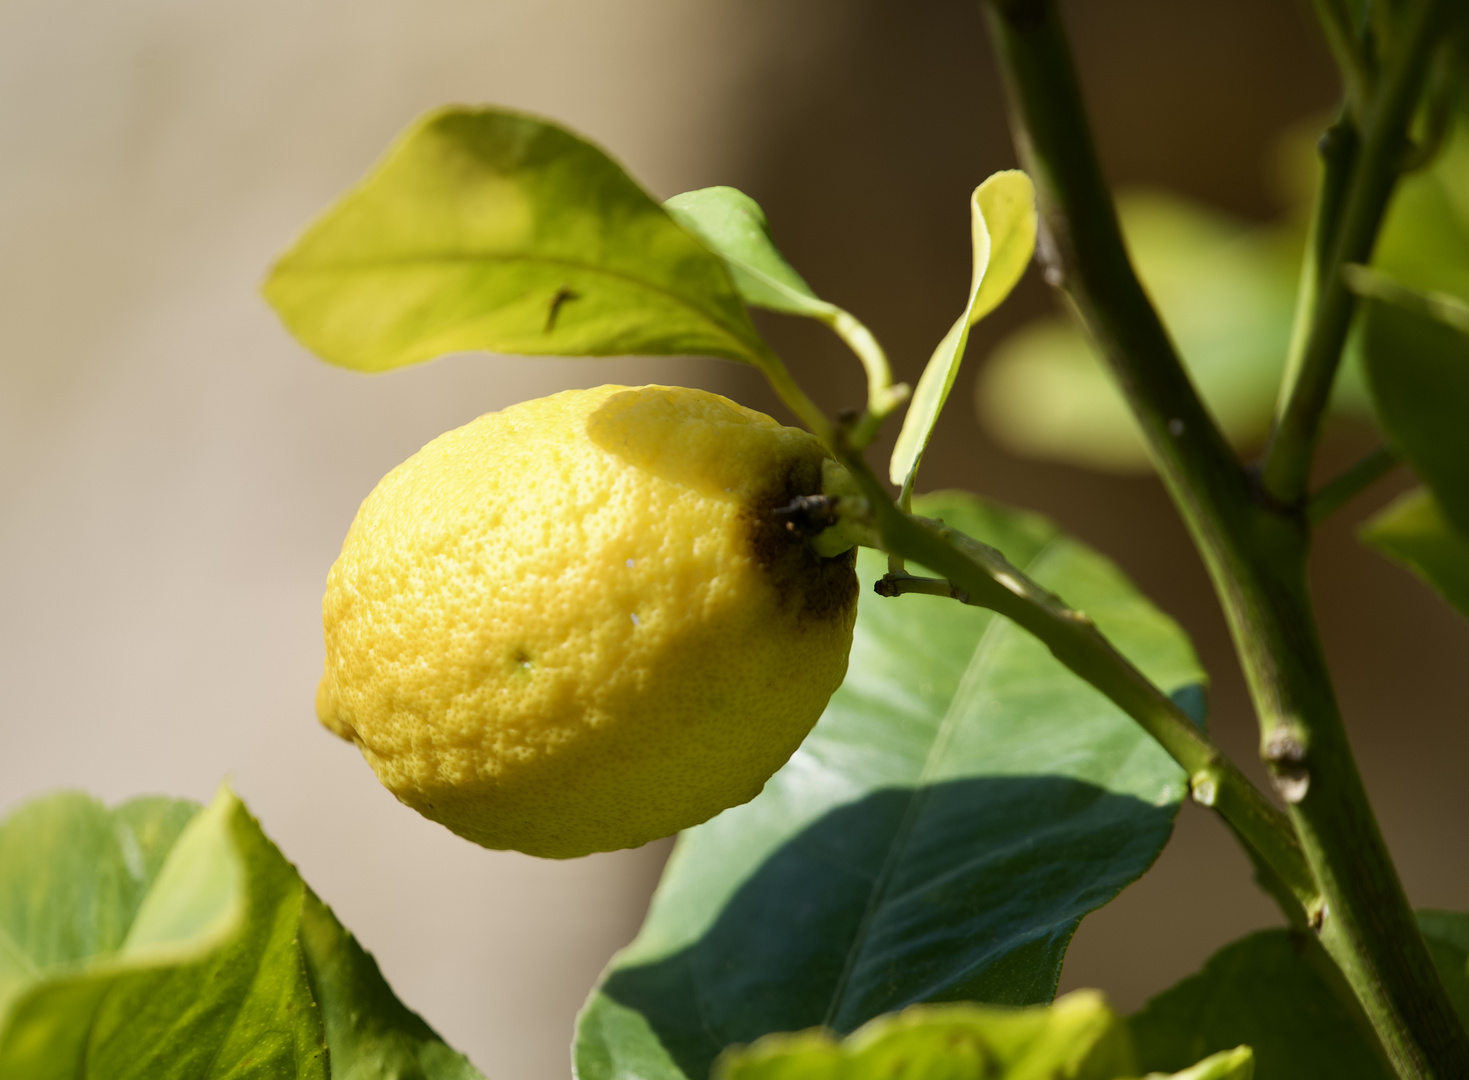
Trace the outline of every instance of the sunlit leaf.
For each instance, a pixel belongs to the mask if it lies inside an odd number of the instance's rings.
[[[734,187],[716,186],[683,193],[668,200],[664,205],[670,215],[725,260],[741,296],[746,303],[782,313],[829,319],[840,309],[820,299],[775,247],[763,209],[754,200]]]
[[[993,174],[971,195],[971,224],[973,259],[971,288],[965,310],[949,330],[932,355],[920,379],[907,412],[890,463],[890,480],[909,489],[942,409],[955,382],[972,327],[1003,301],[1020,279],[1034,252],[1037,231],[1034,186],[1024,172],[1013,170]]]
[[[1461,613],[1469,617],[1469,539],[1451,525],[1430,492],[1421,488],[1405,494],[1366,522],[1359,533],[1363,541],[1405,566],[1436,590]]]
[[[475,1080],[480,1076],[391,995],[373,963],[306,887],[236,798],[224,788],[207,810],[184,800],[140,799],[109,811],[85,795],[65,794],[31,802],[0,824],[0,1075],[7,1080],[230,1080],[325,1080],[330,1076],[355,1080]]]
[[[1254,1049],[1256,1080],[1391,1080],[1394,1074],[1380,1052],[1361,1012],[1343,1003],[1350,997],[1331,961],[1315,942],[1288,930],[1271,930],[1249,935],[1214,954],[1201,971],[1151,1000],[1130,1022],[1141,1067],[1169,1073],[1209,1053],[1245,1043]],[[1469,1021],[1469,915],[1422,911],[1418,917],[1435,964],[1461,1017]]]
[[[988,1007],[969,1004],[917,1006],[872,1020],[841,1041],[823,1029],[766,1036],[750,1046],[726,1052],[713,1071],[715,1080],[992,1080],[1115,1080],[1135,1073],[1127,1027],[1096,991],[1077,991],[1050,1005],[1023,1009]]]
[[[599,149],[554,124],[500,110],[449,109],[430,114],[404,134],[369,176],[310,227],[272,270],[264,293],[288,327],[308,347],[333,364],[378,372],[466,349],[537,355],[702,354],[756,362],[768,352],[750,322],[723,261],[698,242]]]
[[[1050,1001],[1067,945],[1079,921],[1147,869],[1165,843],[1185,787],[1183,773],[1133,722],[1064,668],[1032,637],[990,612],[928,595],[884,599],[864,590],[847,678],[809,738],[757,798],[681,836],[638,939],[615,959],[579,1019],[576,1053],[579,1080],[702,1080],[722,1049],[772,1033],[825,1025],[843,1034],[884,1013],[922,1002],[965,1000],[1019,1005]],[[1203,674],[1181,630],[1144,600],[1113,565],[1043,520],[954,493],[918,500],[922,511],[1003,550],[1014,563],[1090,615],[1151,678],[1201,714]],[[864,550],[858,572],[868,585],[885,571],[883,557]]]
[[[872,333],[850,313],[819,298],[776,248],[764,212],[754,200],[737,189],[723,186],[700,189],[678,195],[664,203],[667,211],[689,231],[725,260],[742,299],[748,304],[786,314],[813,318],[827,325],[844,340],[868,368],[870,376],[880,371],[887,378],[888,360]],[[887,401],[880,396],[876,403],[885,408],[896,401],[889,390]]]

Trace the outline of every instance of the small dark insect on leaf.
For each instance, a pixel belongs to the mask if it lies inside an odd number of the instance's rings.
[[[581,295],[563,284],[557,291],[550,300],[547,320],[544,332],[549,333],[553,331],[562,305],[568,301],[579,299]]]

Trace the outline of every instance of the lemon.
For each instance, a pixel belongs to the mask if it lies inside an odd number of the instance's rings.
[[[326,663],[317,698],[318,717],[332,731],[355,742],[384,785],[404,803],[478,844],[557,858],[634,846],[688,827],[755,796],[807,734],[845,674],[856,609],[854,551],[824,559],[771,513],[795,497],[819,491],[825,451],[816,438],[714,394],[685,388],[605,386],[524,402],[442,435],[386,476],[362,504],[329,577],[324,603]]]

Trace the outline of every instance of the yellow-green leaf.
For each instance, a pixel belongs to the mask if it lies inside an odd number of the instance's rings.
[[[979,186],[971,196],[973,266],[971,286],[967,306],[934,351],[917,386],[892,455],[889,479],[910,489],[938,418],[952,388],[973,326],[1007,297],[1019,280],[1034,251],[1037,225],[1033,184],[1023,172],[1013,170],[996,173]]]

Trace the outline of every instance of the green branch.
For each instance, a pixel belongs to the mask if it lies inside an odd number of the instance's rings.
[[[1307,515],[1312,525],[1318,525],[1345,504],[1392,470],[1400,462],[1397,456],[1388,446],[1379,446],[1326,484],[1310,498],[1306,508]]]
[[[1272,435],[1265,455],[1262,478],[1266,491],[1282,505],[1296,506],[1303,500],[1323,418],[1357,302],[1341,277],[1345,265],[1368,262],[1395,186],[1409,157],[1408,129],[1430,64],[1430,56],[1445,27],[1446,0],[1412,0],[1402,5],[1401,22],[1390,53],[1382,58],[1382,76],[1375,94],[1360,110],[1359,139],[1339,161],[1328,152],[1321,205],[1335,220],[1316,222],[1319,235],[1303,282],[1298,319],[1304,320],[1304,331],[1293,342]],[[1339,213],[1334,211],[1334,188],[1344,180]]]
[[[1324,902],[1310,924],[1352,988],[1400,1076],[1448,1078],[1469,1075],[1469,1044],[1421,940],[1353,759],[1309,603],[1305,569],[1309,535],[1298,492],[1277,484],[1265,498],[1245,476],[1199,402],[1128,260],[1094,148],[1054,0],[986,0],[985,10],[1010,101],[1014,133],[1023,164],[1036,182],[1046,242],[1047,279],[1071,297],[1134,411],[1161,474],[1206,563],[1230,627],[1260,723],[1262,750]],[[1335,361],[1324,371],[1323,327],[1346,332],[1346,320],[1337,309],[1343,253],[1359,245],[1376,191],[1370,179],[1396,169],[1399,157],[1384,167],[1372,155],[1403,148],[1384,136],[1384,112],[1374,113],[1344,193],[1340,218],[1324,207],[1328,257],[1317,308],[1331,317],[1312,319],[1295,385],[1306,387],[1306,396],[1288,395],[1290,423],[1278,429],[1276,468],[1305,461],[1320,417],[1305,406],[1313,399],[1323,404]],[[1432,0],[1405,0],[1415,10]]]
[[[1320,898],[1289,821],[1178,706],[1110,643],[1089,618],[1061,601],[1007,561],[1000,552],[938,522],[906,514],[889,497],[871,470],[859,459],[850,455],[845,463],[862,496],[883,549],[945,574],[941,580],[893,572],[878,581],[876,591],[885,596],[919,593],[943,595],[1000,613],[1037,637],[1063,665],[1106,696],[1144,729],[1187,773],[1194,801],[1214,809],[1284,884],[1289,895],[1288,915],[1307,920],[1319,912]]]

